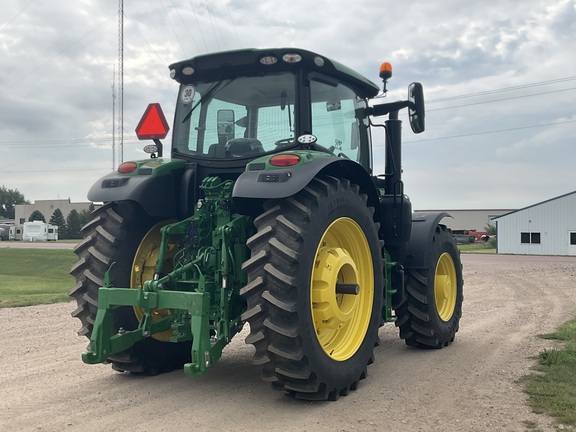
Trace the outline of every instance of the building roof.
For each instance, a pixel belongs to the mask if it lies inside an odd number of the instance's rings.
[[[548,199],[538,203],[507,213],[493,218],[494,220],[502,218],[512,214],[520,212],[530,208],[538,206],[552,201],[566,197],[571,195],[576,194],[576,190],[553,198]]]

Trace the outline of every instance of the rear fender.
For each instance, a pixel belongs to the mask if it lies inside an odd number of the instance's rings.
[[[452,217],[448,212],[415,212],[412,217],[412,224],[410,240],[407,249],[407,254],[403,264],[405,268],[418,269],[426,269],[426,259],[437,226],[442,219],[446,217]]]
[[[418,212],[412,214],[412,219],[410,239],[407,246],[404,260],[396,265],[393,271],[401,282],[394,284],[395,291],[392,297],[392,308],[396,309],[405,301],[404,270],[416,269],[426,270],[426,261],[436,228],[440,221],[446,217],[452,217],[448,212],[438,212],[430,213]]]
[[[185,161],[181,160],[147,159],[149,160],[134,161],[136,168],[133,172],[126,174],[114,172],[103,177],[92,186],[88,193],[88,199],[93,202],[132,201],[139,203],[146,213],[154,217],[178,217],[178,192],[180,188],[180,179],[184,171]]]
[[[296,151],[285,154],[297,154],[301,159],[297,165],[286,167],[276,167],[269,163],[270,158],[279,154],[271,155],[254,160],[247,165],[245,172],[241,174],[235,183],[232,195],[236,202],[244,208],[255,201],[261,202],[265,200],[287,198],[296,194],[305,188],[314,177],[321,175],[329,175],[340,178],[346,178],[360,186],[362,192],[368,195],[368,205],[375,208],[377,221],[379,211],[377,191],[368,173],[361,165],[354,161],[315,151]]]

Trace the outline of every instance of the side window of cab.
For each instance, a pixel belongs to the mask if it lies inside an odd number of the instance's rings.
[[[360,123],[355,114],[357,109],[365,106],[365,101],[357,97],[354,91],[340,83],[333,85],[318,81],[312,80],[310,86],[312,105],[312,132],[318,139],[317,143],[329,150],[337,156],[345,157],[359,162]]]

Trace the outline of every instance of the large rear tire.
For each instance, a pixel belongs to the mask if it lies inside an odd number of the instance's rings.
[[[396,324],[400,330],[400,337],[405,340],[407,345],[422,348],[442,348],[452,343],[459,328],[459,321],[462,315],[463,287],[462,269],[459,250],[445,225],[438,225],[432,239],[432,243],[429,247],[425,270],[409,269],[406,273],[406,300],[396,311],[397,320]]]
[[[384,280],[381,244],[378,238],[378,224],[373,220],[374,209],[367,206],[367,196],[359,193],[359,187],[344,179],[324,177],[314,179],[303,191],[288,199],[268,201],[265,206],[266,211],[254,221],[258,232],[248,240],[252,257],[242,266],[248,274],[248,284],[241,291],[249,306],[242,317],[250,323],[251,332],[245,342],[255,345],[254,363],[262,366],[262,377],[276,388],[281,389],[298,398],[312,400],[334,400],[356,388],[359,381],[367,376],[367,365],[373,362],[373,350],[378,341],[378,331],[381,322]],[[357,284],[358,294],[352,293]]]
[[[139,206],[130,202],[118,202],[105,205],[95,211],[93,220],[81,229],[85,240],[74,249],[79,259],[70,272],[76,279],[76,284],[69,294],[77,301],[77,309],[71,314],[80,320],[81,327],[78,333],[90,339],[98,308],[98,289],[103,285],[105,272],[115,263],[111,273],[111,284],[117,287],[131,287],[147,277],[150,269],[154,267],[157,255],[159,221],[146,215]],[[161,334],[158,338],[149,338],[139,342],[126,351],[113,355],[109,359],[114,370],[151,375],[179,368],[185,363],[190,361],[191,343],[167,343]],[[127,330],[137,328],[140,311],[131,307],[121,307],[115,311],[115,331],[121,327]],[[168,313],[160,310],[160,314]]]

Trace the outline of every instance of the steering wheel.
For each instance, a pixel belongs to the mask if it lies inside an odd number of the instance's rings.
[[[295,138],[285,138],[277,141],[275,141],[275,145],[279,147],[283,146],[287,146],[293,144],[295,140]]]

